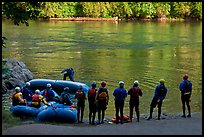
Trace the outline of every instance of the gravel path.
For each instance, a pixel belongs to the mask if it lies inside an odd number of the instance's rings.
[[[117,124],[119,125],[106,123],[98,125],[89,125],[86,119],[85,123],[79,124],[74,123],[74,124],[53,125],[49,124],[36,123],[28,124],[28,123],[23,125],[10,128],[2,133],[4,135],[202,135],[202,113],[195,113],[194,115],[193,113],[191,118],[183,118],[179,117],[162,119],[157,121],[155,117],[149,121],[144,118],[141,118],[140,122],[137,122],[134,118],[132,123],[131,123]]]

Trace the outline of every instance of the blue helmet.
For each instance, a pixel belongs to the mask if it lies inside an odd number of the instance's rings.
[[[96,82],[92,82],[91,86],[92,84],[92,87],[96,87]]]

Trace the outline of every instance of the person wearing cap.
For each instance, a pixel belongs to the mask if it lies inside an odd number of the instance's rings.
[[[71,106],[73,104],[71,98],[70,100],[69,87],[65,87],[63,92],[61,93],[60,98],[60,104],[62,104]]]
[[[124,82],[122,81],[119,82],[119,87],[114,90],[113,95],[115,97],[114,101],[115,100],[116,117],[116,124],[118,124],[119,120],[119,111],[120,113],[120,118],[121,116],[120,123],[123,124],[124,120],[123,111],[125,98],[126,98],[128,93],[124,87]]]
[[[186,73],[183,77],[183,81],[180,83],[179,90],[181,91],[181,95],[182,107],[183,113],[182,117],[186,118],[184,117],[186,117],[185,112],[185,104],[186,104],[188,109],[188,113],[187,117],[191,117],[191,111],[190,104],[190,100],[192,92],[192,83],[189,79],[188,81],[188,76]]]
[[[165,85],[165,83],[164,85],[165,81],[164,79],[160,79],[160,84],[156,86],[154,93],[154,96],[150,105],[150,115],[147,120],[150,120],[152,118],[153,108],[155,108],[157,105],[158,109],[158,120],[160,120],[161,110],[162,105],[163,101],[165,98],[168,90]]]
[[[101,87],[99,87],[98,92],[96,96],[96,102],[98,110],[98,124],[103,124],[104,122],[105,112],[107,108],[109,100],[109,96],[108,89],[106,87],[106,81],[102,81],[101,83]]]
[[[74,98],[77,99],[77,117],[78,123],[83,123],[83,118],[85,105],[86,95],[83,89],[83,87],[84,86],[80,85],[78,90],[76,91],[75,96]],[[80,115],[81,113],[81,117],[80,119]]]
[[[139,123],[139,96],[143,96],[141,95],[143,94],[141,88],[137,85],[139,85],[139,82],[136,80],[133,85],[128,91],[128,95],[130,95],[129,105],[130,115],[130,120],[132,123],[133,111],[134,107],[135,109],[135,111],[137,116],[137,120]]]
[[[24,86],[22,90],[23,99],[27,99],[25,100],[30,101],[32,100],[32,97],[33,93],[29,90],[30,82],[26,82],[25,88]]]
[[[49,82],[46,86],[46,87],[45,91],[44,89],[42,94],[43,96],[46,100],[47,102],[52,101],[56,101],[55,98],[55,96],[50,83]]]
[[[88,95],[89,109],[89,124],[90,124],[94,125],[95,123],[95,117],[97,109],[96,102],[96,97],[97,91],[96,86],[96,82],[92,82],[90,90],[88,91]]]
[[[27,103],[26,99],[23,99],[20,87],[16,87],[15,90],[15,91],[12,95],[12,104],[13,106],[20,105],[25,105],[26,107]]]
[[[47,105],[49,105],[45,99],[44,99],[42,95],[40,95],[40,90],[36,89],[35,92],[35,93],[32,97],[32,99],[31,106],[34,107],[38,108],[41,107],[41,102]]]

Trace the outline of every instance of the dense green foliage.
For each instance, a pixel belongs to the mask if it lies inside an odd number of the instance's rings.
[[[39,2],[35,3],[17,2],[2,2],[2,15],[9,17],[14,20],[14,23],[18,24],[19,19],[23,19],[20,22],[27,24],[26,19],[34,19],[35,17],[42,18],[53,18],[53,17],[57,18],[78,17],[95,17],[99,18],[102,17],[109,18],[113,17],[126,18],[156,18],[160,17],[177,18],[193,18],[202,19],[202,2]],[[22,13],[21,9],[27,12]]]

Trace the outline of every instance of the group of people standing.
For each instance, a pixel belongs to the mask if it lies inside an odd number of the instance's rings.
[[[89,110],[89,124],[95,125],[96,112],[98,112],[98,124],[104,123],[105,114],[109,101],[109,92],[106,86],[106,82],[102,81],[98,90],[96,87],[96,82],[92,82],[91,87],[88,93],[87,97],[81,85],[76,92],[74,98],[77,99],[77,115],[78,123],[83,123],[83,119],[85,106],[85,102],[88,96]],[[15,87],[15,92],[12,96],[12,102],[13,106],[18,105],[27,105],[30,100],[32,104],[30,105],[38,108],[41,106],[41,102],[45,104],[50,105],[50,104],[46,103],[50,101],[55,101],[67,105],[73,105],[72,101],[69,94],[69,87],[65,87],[63,91],[60,96],[60,99],[56,98],[52,89],[51,84],[47,83],[46,88],[41,95],[39,89],[35,90],[35,95],[28,89],[31,83],[27,82],[25,87],[21,89],[20,87]],[[132,123],[133,115],[133,110],[135,110],[138,123],[140,118],[139,107],[139,96],[143,95],[142,89],[139,86],[139,81],[135,80],[132,87],[127,91],[124,87],[124,82],[122,81],[119,82],[119,87],[116,88],[113,93],[115,104],[115,108],[116,124],[120,123],[123,124],[124,122],[124,117],[123,112],[125,100],[128,95],[130,95],[129,104],[129,119]],[[165,79],[160,79],[159,84],[155,87],[154,94],[150,106],[150,114],[147,120],[149,120],[152,118],[153,110],[157,105],[158,108],[158,120],[160,120],[162,103],[166,96],[168,90],[165,84]],[[190,99],[192,92],[192,83],[188,80],[188,76],[186,73],[183,77],[183,82],[180,83],[179,88],[181,92],[181,97],[183,113],[182,117],[186,117],[185,109],[185,105],[187,105],[188,113],[187,117],[191,117]],[[120,112],[120,117],[119,115]]]
[[[122,81],[119,82],[119,87],[116,88],[113,93],[115,104],[115,108],[116,124],[120,123],[123,124],[124,122],[124,117],[123,112],[125,100],[128,95],[130,95],[129,104],[129,121],[132,122],[133,116],[133,110],[135,110],[137,118],[138,123],[140,118],[139,105],[139,96],[142,96],[143,94],[142,90],[139,86],[139,82],[137,80],[133,82],[133,86],[127,91],[124,87],[124,82]],[[95,124],[95,120],[96,112],[98,112],[98,124],[104,123],[105,112],[107,108],[109,100],[109,93],[107,88],[106,87],[106,82],[102,80],[100,88],[96,90],[96,83],[94,82],[92,83],[91,88],[88,92],[89,114],[89,124]],[[158,109],[158,120],[160,120],[161,116],[161,108],[164,100],[168,91],[167,87],[165,86],[165,82],[164,78],[159,80],[160,83],[156,86],[154,91],[154,95],[150,104],[150,114],[148,118],[146,119],[148,120],[152,119],[153,110],[157,105]],[[191,112],[190,103],[192,91],[192,82],[188,80],[188,76],[186,73],[183,77],[183,81],[181,82],[179,86],[179,90],[181,91],[181,97],[183,114],[182,117],[186,117],[185,108],[186,104],[188,109],[188,113],[187,117],[191,117]],[[83,97],[84,101],[82,109],[82,111],[79,110],[78,104],[77,103],[78,113],[78,123],[83,123],[83,114],[85,105],[85,101],[86,97],[84,92]],[[79,116],[81,112],[81,116],[79,121]],[[77,92],[76,95],[78,94]],[[120,117],[119,115],[120,112]]]

